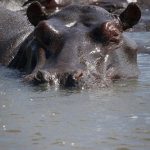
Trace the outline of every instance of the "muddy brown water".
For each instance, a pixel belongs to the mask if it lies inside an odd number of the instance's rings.
[[[138,79],[118,82],[114,86],[110,88],[82,90],[62,90],[55,87],[48,87],[42,86],[34,87],[30,85],[22,83],[20,77],[20,73],[14,70],[10,70],[4,67],[0,67],[0,144],[0,150],[80,150],[150,150],[150,54],[138,54],[138,63],[140,70],[140,74]],[[126,33],[133,38],[147,50],[150,50],[150,33],[146,32],[141,32],[137,33]]]

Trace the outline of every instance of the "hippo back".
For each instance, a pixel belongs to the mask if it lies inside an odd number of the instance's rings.
[[[0,64],[2,64],[7,65],[12,59],[16,53],[17,52],[17,48],[22,41],[27,37],[32,30],[32,28],[28,23],[27,19],[26,19],[25,15],[21,14],[21,12],[13,12],[5,8],[1,7],[0,8]]]

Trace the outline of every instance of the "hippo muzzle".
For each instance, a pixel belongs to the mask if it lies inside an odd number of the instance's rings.
[[[41,83],[50,83],[52,84],[56,82],[61,85],[67,87],[73,87],[81,84],[89,84],[89,80],[92,84],[95,82],[99,83],[105,80],[114,80],[124,78],[137,77],[138,72],[137,63],[137,48],[135,43],[130,41],[127,37],[124,36],[123,31],[133,26],[139,21],[141,14],[140,10],[137,5],[133,3],[129,4],[125,11],[118,16],[111,14],[102,8],[96,6],[82,5],[71,5],[66,7],[60,11],[50,16],[46,14],[38,2],[34,2],[27,8],[27,15],[30,21],[35,27],[35,29],[23,44],[18,53],[15,59],[11,62],[10,66],[21,69],[27,73],[26,80]],[[23,64],[18,64],[21,59],[25,60]],[[130,15],[134,12],[135,15]]]

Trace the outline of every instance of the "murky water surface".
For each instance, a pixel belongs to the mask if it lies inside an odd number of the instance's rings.
[[[103,89],[81,90],[83,91],[73,90],[60,90],[53,88],[41,86],[42,87],[35,87],[22,83],[18,72],[1,67],[0,68],[0,145],[0,150],[61,150],[137,150],[150,150],[150,54],[138,54],[138,62],[141,74],[137,80],[132,80],[116,83],[114,87]],[[135,33],[130,36],[142,43],[144,43],[148,33]],[[137,39],[137,34],[141,36]]]

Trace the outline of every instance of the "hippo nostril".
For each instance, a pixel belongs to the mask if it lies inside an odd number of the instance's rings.
[[[73,73],[62,73],[64,74],[59,74],[58,79],[59,77],[60,86],[67,88],[74,87],[76,86],[76,81],[73,76]]]
[[[75,81],[72,74],[69,74],[66,79],[65,83],[65,87],[75,87]]]
[[[67,73],[60,74],[58,78],[59,78],[60,84],[62,87],[68,88],[73,87],[77,87],[79,85],[80,81],[80,79],[81,79],[83,75],[83,71],[79,70],[77,71],[75,71]]]
[[[50,76],[48,72],[46,71],[39,70],[35,76],[34,80],[35,78],[35,82],[36,81],[40,83],[42,83],[49,82],[50,78]]]

